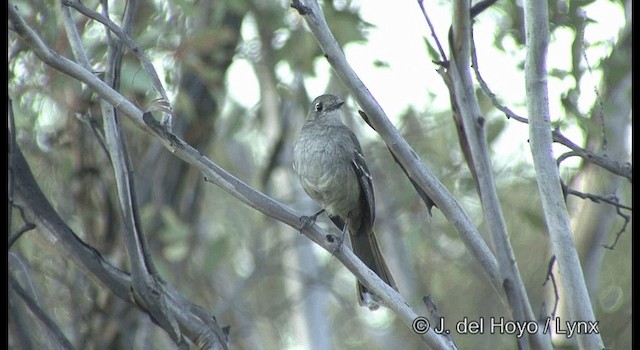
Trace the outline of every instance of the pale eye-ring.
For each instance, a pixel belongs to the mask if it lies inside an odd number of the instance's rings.
[[[322,111],[323,107],[323,104],[321,102],[317,102],[314,107],[316,112]]]

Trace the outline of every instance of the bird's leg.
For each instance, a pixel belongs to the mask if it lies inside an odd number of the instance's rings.
[[[338,241],[336,246],[331,253],[332,253],[333,256],[342,246],[344,241],[345,235],[348,231],[348,226],[350,219],[350,213],[347,217],[346,221],[343,222],[342,226],[341,235],[337,237],[337,241]]]
[[[303,216],[299,219],[302,223],[300,227],[299,231],[302,231],[304,229],[309,227],[314,224],[318,216],[323,213],[326,209],[322,209],[319,211],[311,216]]]

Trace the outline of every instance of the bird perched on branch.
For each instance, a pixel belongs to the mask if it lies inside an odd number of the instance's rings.
[[[293,167],[299,178],[302,186],[308,195],[322,207],[322,211],[311,217],[314,221],[316,216],[325,210],[335,225],[345,233],[348,231],[353,252],[357,256],[388,285],[397,290],[395,282],[385,262],[378,245],[373,229],[375,214],[375,205],[373,183],[358,140],[355,135],[342,121],[344,99],[330,94],[318,96],[312,103],[308,113],[307,120],[294,144]],[[374,310],[380,306],[380,299],[358,281],[357,286],[359,304]]]

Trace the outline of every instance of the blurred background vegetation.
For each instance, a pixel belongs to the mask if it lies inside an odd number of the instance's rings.
[[[197,171],[175,157],[151,137],[125,122],[145,232],[161,276],[196,304],[203,306],[223,325],[230,326],[230,346],[235,349],[360,349],[421,348],[424,344],[388,310],[371,312],[356,305],[354,275],[295,230],[255,211],[204,180]],[[326,66],[318,45],[288,1],[155,1],[139,1],[132,36],[152,59],[171,97],[176,116],[174,132],[241,180],[307,215],[317,209],[300,187],[290,165],[292,143],[302,125],[309,101],[324,90],[347,97],[347,92]],[[46,196],[69,226],[114,265],[129,270],[121,235],[122,225],[110,162],[92,130],[90,121],[102,123],[96,96],[78,82],[44,65],[15,34],[8,32],[9,96],[13,101],[18,142]],[[407,303],[420,312],[424,295],[430,295],[447,322],[509,315],[455,231],[435,207],[431,217],[382,142],[358,118],[351,100],[352,118],[346,121],[359,135],[376,185],[377,229],[383,250]],[[549,74],[562,88],[562,94],[549,96],[564,108],[554,121],[560,129],[571,126],[573,142],[623,163],[631,160],[631,1],[551,1],[550,6],[552,36],[569,33],[574,44],[563,53],[571,59],[570,69],[552,69]],[[22,235],[9,250],[9,272],[29,291],[77,349],[168,348],[174,346],[166,334],[137,309],[114,296],[73,264],[47,232],[38,228]],[[525,135],[510,147],[512,130],[526,127],[504,117],[479,91],[488,123],[488,138],[497,153],[494,162],[497,184],[517,261],[534,309],[552,309],[551,286],[545,283],[550,257],[550,248]],[[569,196],[568,201],[574,232],[605,346],[615,349],[631,349],[631,226],[609,205]],[[458,144],[450,108],[417,107],[407,104],[394,122],[418,154],[462,204],[484,235],[482,209]],[[522,8],[515,2],[499,2],[485,13],[494,29],[493,46],[477,49],[500,53],[521,72],[524,55]],[[631,204],[631,182],[581,160],[560,165],[564,182],[573,189],[605,196],[615,193],[622,204]],[[368,45],[369,30],[386,30],[360,16],[367,1],[324,1],[325,16],[341,46]],[[59,2],[33,0],[11,2],[48,45],[63,56],[72,57],[62,24]],[[157,97],[136,57],[129,51],[123,64],[121,93],[143,109]],[[589,42],[582,37],[585,28],[612,25],[585,18],[581,9],[594,4],[616,8],[628,18],[613,41]],[[9,347],[21,347],[14,329],[28,326],[31,345],[48,349],[46,330],[15,296],[9,299]],[[106,46],[104,26],[71,10],[97,75],[105,65]],[[452,334],[460,349],[514,349],[513,335],[464,335]],[[437,98],[448,98],[441,81],[433,81],[434,91],[423,94],[425,107]],[[109,1],[109,14],[118,24],[126,2]],[[519,147],[521,157],[500,158],[502,148]],[[586,108],[576,105],[580,95],[598,90]],[[259,102],[249,105],[234,96],[249,95],[257,90]],[[394,67],[373,57],[375,68],[393,73]],[[590,58],[585,51],[594,46],[607,54]],[[604,249],[623,227],[621,236],[614,250]],[[242,70],[243,79],[229,80],[231,69]],[[15,210],[11,232],[23,223]],[[320,78],[324,86],[320,92],[308,87]],[[519,101],[502,101],[510,107],[524,105],[524,94]],[[100,3],[89,0],[84,5],[100,11]],[[394,99],[402,104],[403,93],[400,85]],[[449,1],[427,5],[449,9]],[[422,35],[426,41],[432,40],[425,24]],[[504,49],[507,40],[518,50]],[[480,62],[480,67],[491,67],[491,62]],[[328,219],[319,222],[331,230]],[[423,65],[438,68],[426,59]]]

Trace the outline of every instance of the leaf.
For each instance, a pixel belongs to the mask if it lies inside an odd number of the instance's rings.
[[[427,37],[423,37],[424,42],[428,53],[431,59],[437,61],[442,60],[437,49],[433,46]]]
[[[352,12],[347,10],[343,11],[337,11],[332,8],[328,9],[323,9],[328,23],[339,44],[344,47],[347,44],[351,42],[366,42],[366,30],[374,26],[373,25],[363,20],[358,13]]]

